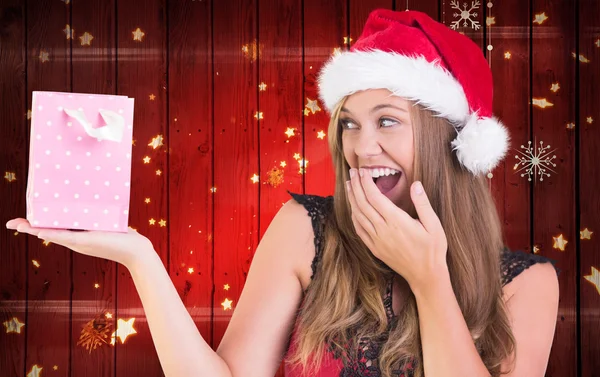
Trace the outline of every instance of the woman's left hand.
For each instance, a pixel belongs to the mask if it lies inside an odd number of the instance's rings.
[[[416,220],[381,193],[368,171],[361,169],[364,173],[360,175],[356,169],[351,169],[351,180],[345,183],[352,210],[352,219],[356,232],[373,254],[405,279],[413,290],[420,289],[431,282],[431,278],[437,275],[448,271],[446,260],[447,250],[447,239],[443,228],[424,191],[421,183],[417,181],[412,184],[410,190],[410,195],[415,207],[419,219]]]

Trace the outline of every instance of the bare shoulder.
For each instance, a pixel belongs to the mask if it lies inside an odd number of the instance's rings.
[[[510,300],[516,293],[525,294],[524,292],[529,292],[532,294],[548,295],[558,297],[559,291],[559,286],[556,268],[550,263],[535,263],[516,275],[510,282],[503,287],[503,293],[506,301]]]

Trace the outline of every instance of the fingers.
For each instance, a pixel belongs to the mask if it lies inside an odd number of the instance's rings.
[[[351,181],[346,182],[347,194],[351,205],[353,222],[355,222],[355,228],[357,228],[357,235],[358,233],[358,229],[356,225],[358,225],[364,230],[368,233],[376,234],[376,230],[371,222],[363,212],[357,203],[355,194]]]
[[[363,169],[359,169],[364,171],[361,177],[359,173],[359,175],[362,188],[363,189],[366,202],[371,205],[384,221],[391,219],[393,215],[397,212],[398,207],[390,200],[381,193],[369,172]]]
[[[350,173],[351,175],[351,186],[356,204],[356,208],[360,210],[372,225],[373,234],[377,234],[376,230],[381,228],[381,226],[385,225],[385,219],[370,203],[365,193],[363,186],[367,184],[364,183],[367,179],[373,184],[372,178],[369,173],[361,169],[363,176],[361,177],[356,169],[351,169]],[[366,231],[371,231],[370,227],[365,227]]]
[[[424,190],[421,182],[417,181],[411,185],[410,194],[420,221],[427,232],[431,234],[439,232],[441,229],[441,223],[437,215],[431,205],[427,195]]]

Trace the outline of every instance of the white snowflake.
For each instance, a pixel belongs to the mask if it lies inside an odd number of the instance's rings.
[[[525,153],[518,151],[522,156],[515,155],[515,158],[519,161],[514,165],[514,170],[524,171],[521,175],[521,177],[528,176],[528,181],[532,181],[532,176],[537,179],[538,175],[540,177],[540,181],[543,181],[544,176],[549,177],[550,173],[547,172],[548,170],[555,173],[549,166],[556,167],[557,165],[552,162],[556,157],[556,155],[548,156],[556,150],[548,151],[551,145],[543,146],[543,141],[540,141],[540,146],[536,149],[530,145],[533,143],[529,140],[527,148],[521,144],[520,148],[525,150]]]
[[[479,22],[474,18],[478,18],[478,13],[473,11],[478,9],[480,5],[480,1],[472,1],[470,9],[467,9],[468,7],[467,1],[463,3],[463,9],[461,9],[459,2],[455,0],[451,2],[452,9],[459,11],[461,13],[454,13],[452,17],[461,17],[457,20],[453,21],[450,27],[455,30],[462,26],[459,24],[463,21],[462,27],[470,27],[475,30],[479,30],[480,26]]]

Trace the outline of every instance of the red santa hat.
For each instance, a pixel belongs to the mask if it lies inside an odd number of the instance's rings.
[[[506,128],[492,114],[493,82],[491,71],[480,47],[467,37],[430,18],[427,14],[415,11],[395,11],[384,9],[377,9],[370,13],[361,35],[349,51],[336,53],[328,60],[319,73],[319,96],[329,113],[342,98],[355,92],[370,89],[387,89],[396,95],[413,101],[449,120],[458,132],[451,145],[460,163],[474,175],[490,172],[503,158],[508,148],[509,138]]]

